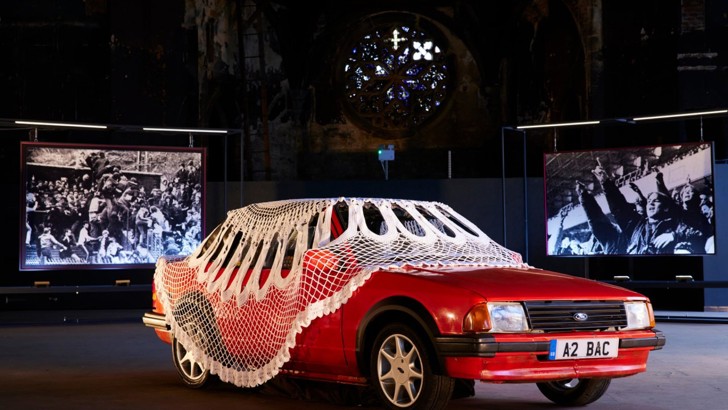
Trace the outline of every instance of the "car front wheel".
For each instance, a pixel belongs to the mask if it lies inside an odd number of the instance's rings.
[[[371,354],[371,378],[373,386],[383,404],[389,409],[442,409],[446,407],[451,397],[455,382],[453,378],[434,374],[432,366],[430,362],[429,347],[423,343],[417,333],[407,326],[400,324],[393,324],[383,328],[376,337]]]
[[[177,338],[173,338],[172,343],[172,349],[174,364],[179,374],[186,386],[193,388],[200,388],[206,385],[209,381],[211,376],[209,370],[199,361],[195,355],[182,345]]]
[[[546,398],[557,404],[571,406],[584,406],[597,400],[605,393],[612,380],[607,378],[605,379],[573,379],[551,382],[537,383],[537,387]]]

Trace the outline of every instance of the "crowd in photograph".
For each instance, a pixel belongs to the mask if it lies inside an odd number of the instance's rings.
[[[138,179],[143,174],[123,171],[120,166],[111,164],[103,151],[94,151],[74,168],[57,167],[50,171],[43,172],[44,178],[31,174],[26,178],[25,265],[63,264],[139,264],[154,263],[160,255],[189,255],[202,240],[202,177],[199,163],[185,159],[173,175],[144,179],[144,183]]]
[[[655,184],[651,192],[643,193],[635,182],[637,178],[622,179],[612,178],[598,161],[592,172],[606,201],[607,212],[600,206],[583,181],[576,181],[575,188],[579,204],[586,215],[586,225],[566,231],[563,227],[564,218],[573,210],[574,205],[565,206],[560,213],[561,222],[552,242],[551,255],[575,255],[618,254],[639,255],[662,254],[713,254],[715,226],[712,183],[709,177],[700,181],[692,181],[688,177],[684,183],[668,190],[661,169],[650,169],[640,174],[640,178],[650,178]],[[629,202],[621,190],[622,185],[632,191],[636,201]]]

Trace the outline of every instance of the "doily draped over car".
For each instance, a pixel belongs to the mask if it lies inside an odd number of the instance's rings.
[[[155,286],[173,334],[191,355],[223,380],[241,387],[253,387],[272,379],[290,358],[289,350],[295,346],[296,335],[313,320],[336,310],[378,269],[397,269],[406,266],[524,266],[520,255],[497,244],[472,223],[443,203],[391,199],[331,198],[281,201],[257,204],[230,211],[225,221],[216,228],[191,255],[182,260],[159,259],[155,275]]]

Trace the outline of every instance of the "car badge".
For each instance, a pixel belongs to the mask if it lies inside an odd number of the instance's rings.
[[[587,320],[588,318],[588,314],[582,312],[578,312],[573,315],[573,319],[576,321],[582,322]]]

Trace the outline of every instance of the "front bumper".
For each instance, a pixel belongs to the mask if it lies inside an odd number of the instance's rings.
[[[604,337],[604,333],[554,334],[543,334],[526,337],[522,334],[496,335],[480,335],[452,337],[437,337],[435,341],[444,371],[450,377],[502,383],[543,382],[579,378],[609,378],[630,376],[645,371],[649,352],[661,349],[665,344],[665,338],[662,332],[656,330],[626,332],[616,335],[620,337],[619,356],[612,358],[593,358],[566,360],[548,360],[550,339]]]
[[[441,356],[462,357],[493,357],[498,353],[547,353],[549,349],[550,339],[555,338],[542,335],[541,340],[517,341],[498,341],[495,335],[484,334],[482,335],[439,337],[435,338],[436,347]],[[620,349],[637,348],[653,348],[650,350],[659,350],[665,345],[666,339],[661,331],[654,329],[649,331],[650,335],[643,335],[636,337],[620,338]],[[590,334],[591,338],[602,335]],[[574,335],[567,335],[563,337],[574,337]]]

